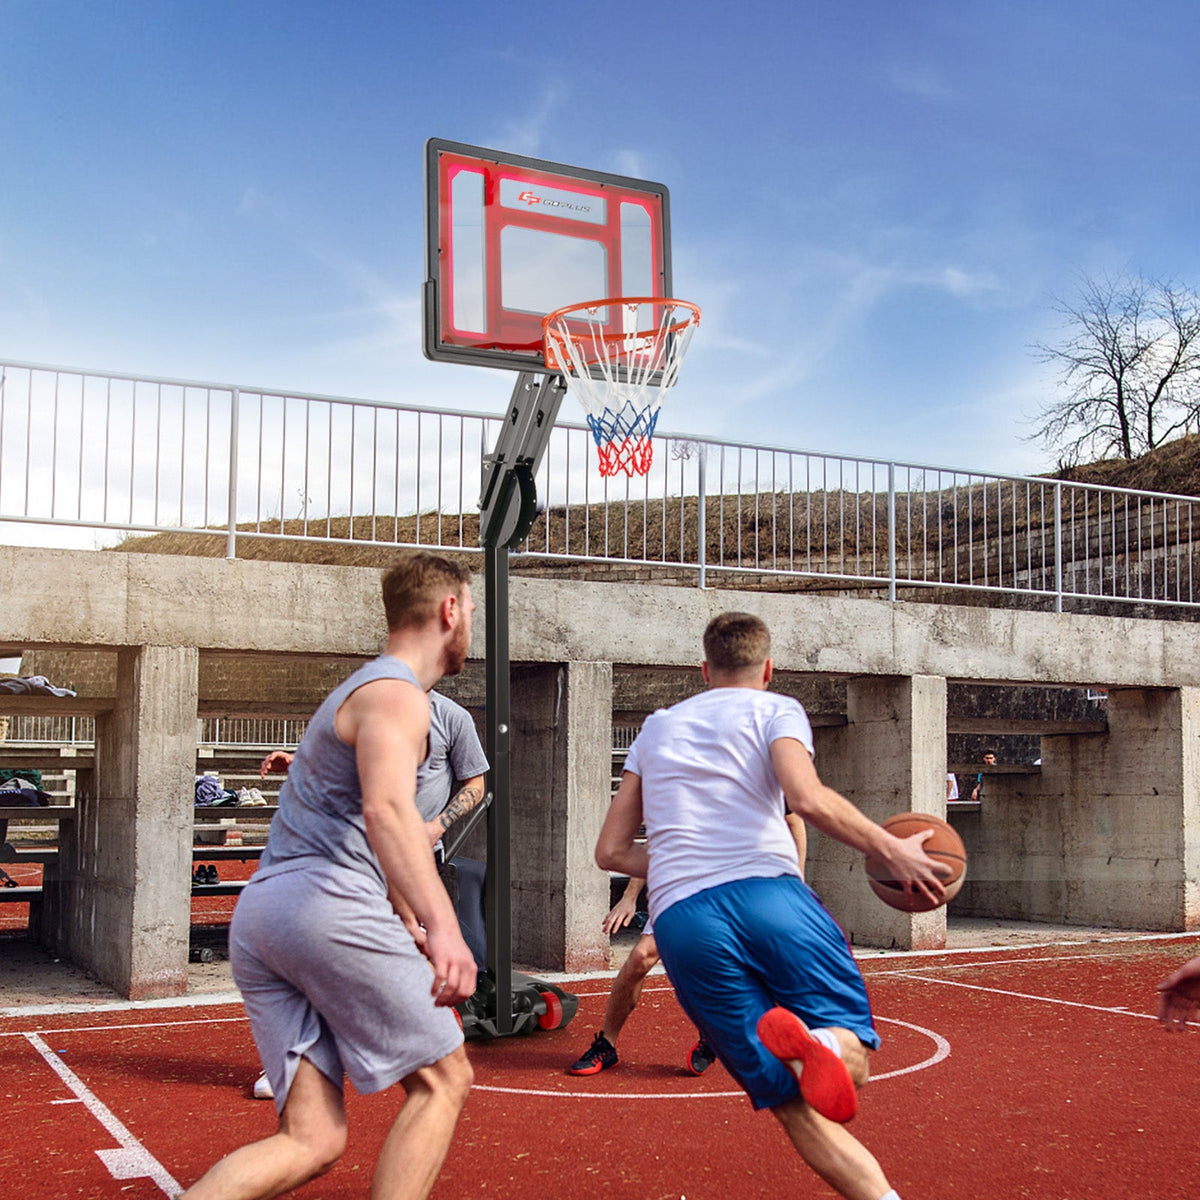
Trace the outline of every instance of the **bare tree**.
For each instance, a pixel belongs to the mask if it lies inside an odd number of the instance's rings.
[[[1057,306],[1069,329],[1063,344],[1035,346],[1040,360],[1060,366],[1064,397],[1044,403],[1033,437],[1057,452],[1065,465],[1119,455],[1128,461],[1171,439],[1200,418],[1200,296],[1173,283],[1125,276],[1116,279],[1083,277],[1080,297],[1075,303],[1059,302]]]

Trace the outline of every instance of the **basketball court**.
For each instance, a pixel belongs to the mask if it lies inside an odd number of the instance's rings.
[[[657,1200],[836,1195],[799,1160],[771,1115],[754,1112],[720,1064],[694,1078],[682,1066],[695,1036],[662,973],[653,975],[620,1038],[620,1066],[585,1080],[564,1074],[601,1022],[611,975],[545,978],[579,1003],[559,1026],[548,1020],[543,986],[512,971],[509,836],[508,550],[525,536],[538,511],[537,468],[569,382],[588,416],[601,476],[623,482],[649,470],[657,414],[700,319],[699,307],[673,297],[669,196],[663,185],[434,139],[426,145],[427,269],[424,298],[426,355],[437,361],[517,372],[501,435],[483,457],[479,520],[486,564],[487,749],[494,801],[488,811],[488,941],[495,1010],[463,1014],[489,1031],[467,1042],[476,1082],[433,1195],[445,1198],[556,1195]],[[878,1156],[900,1195],[1046,1200],[1172,1200],[1193,1194],[1200,1167],[1193,1115],[1200,1037],[1167,1035],[1154,1020],[1155,984],[1197,949],[1195,935],[1097,937],[916,953],[866,953],[860,958],[884,1042],[851,1130]],[[196,994],[175,1000],[134,1004],[23,994],[22,1003],[0,1011],[0,1051],[11,1130],[0,1151],[6,1180],[30,1198],[176,1196],[223,1154],[275,1130],[274,1106],[250,1097],[260,1067],[242,1005],[231,991]],[[393,1090],[369,1097],[347,1094],[350,1145],[335,1169],[294,1194],[333,1199],[364,1195],[378,1150],[402,1097]],[[216,897],[193,901],[193,938],[218,942],[233,900]],[[212,985],[226,980],[220,962],[195,967]]]
[[[901,1195],[1046,1200],[1173,1200],[1194,1194],[1200,1155],[1192,1130],[1200,1035],[1166,1035],[1153,1019],[1154,984],[1197,948],[1195,936],[1078,941],[924,954],[873,954],[861,959],[884,1041],[852,1129],[880,1158]],[[834,1195],[797,1159],[769,1114],[755,1114],[719,1064],[695,1079],[681,1065],[694,1036],[663,976],[654,974],[621,1038],[619,1067],[587,1080],[563,1074],[601,1019],[609,976],[558,980],[581,998],[579,1015],[568,1029],[467,1044],[477,1081],[433,1196],[526,1196],[534,1192],[637,1200]],[[194,1181],[218,1155],[274,1128],[273,1106],[249,1097],[258,1062],[240,1004],[218,995],[205,1002],[97,1005],[31,1004],[0,1019],[0,1050],[12,1135],[0,1150],[5,1177],[31,1200],[67,1196],[156,1198]],[[401,1098],[398,1093],[348,1098],[351,1143],[341,1164],[295,1194],[329,1199],[363,1195],[374,1157]]]

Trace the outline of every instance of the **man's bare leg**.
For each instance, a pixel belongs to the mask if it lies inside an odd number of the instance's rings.
[[[771,1109],[800,1155],[817,1174],[847,1200],[881,1200],[891,1189],[877,1160],[846,1128],[821,1116],[801,1099],[797,1098]]]
[[[341,1091],[305,1058],[298,1066],[276,1134],[236,1150],[215,1164],[200,1180],[184,1193],[180,1200],[262,1200],[282,1194],[327,1171],[336,1163],[346,1145],[346,1121]]]
[[[783,1126],[793,1144],[809,1166],[847,1200],[880,1200],[891,1189],[877,1160],[845,1127],[823,1117],[798,1097],[771,1110]],[[858,1037],[849,1030],[834,1028],[844,1062],[856,1087],[861,1089],[870,1076],[868,1052]]]
[[[424,1200],[432,1190],[452,1139],[461,1110],[467,1099],[473,1079],[473,1072],[463,1048],[459,1047],[430,1067],[420,1069],[402,1081],[408,1095],[385,1140],[377,1161],[370,1194],[373,1200]]]
[[[603,1034],[614,1047],[624,1024],[637,1005],[647,974],[661,961],[653,935],[643,935],[638,940],[613,982],[606,1005]]]

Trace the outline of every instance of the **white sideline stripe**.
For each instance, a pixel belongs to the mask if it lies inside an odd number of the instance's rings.
[[[249,1018],[243,1015],[238,1017],[216,1018],[201,1018],[177,1021],[131,1022],[112,1025],[80,1026],[69,1026],[54,1028],[39,1027],[35,1032],[44,1035],[63,1035],[82,1032],[104,1032],[126,1030],[141,1030],[155,1028],[178,1028],[189,1025],[198,1025],[209,1026],[218,1024],[247,1023]],[[0,1037],[26,1037],[26,1031],[0,1031]]]
[[[1049,955],[1038,957],[1030,957],[990,960],[981,962],[948,963],[923,966],[919,969],[926,971],[942,971],[975,970],[1004,965],[1022,965],[1032,963],[1052,963],[1085,960],[1098,960],[1096,955],[1079,954],[1077,955]],[[913,968],[897,968],[891,970],[873,971],[864,976],[868,978],[898,975],[910,975]]]
[[[1055,1005],[1080,1008],[1105,1013],[1133,1017],[1138,1019],[1157,1020],[1157,1015],[1130,1011],[1126,1006],[1104,1006],[1094,1005],[1052,997],[1041,996],[958,981],[935,978],[916,974],[898,973],[913,980],[950,987],[954,987]]]
[[[130,1132],[67,1065],[47,1045],[35,1032],[25,1035],[30,1043],[84,1105],[90,1113],[119,1144],[119,1148],[95,1151],[114,1179],[122,1180],[149,1177],[166,1196],[174,1198],[180,1195],[183,1189],[162,1165]]]
[[[242,1003],[242,996],[238,990],[228,992],[180,996],[148,1001],[124,1001],[120,1000],[5,1007],[0,1008],[0,1019],[18,1019],[28,1016],[42,1016],[65,1015],[111,1011],[136,1011],[166,1008],[215,1006]]]

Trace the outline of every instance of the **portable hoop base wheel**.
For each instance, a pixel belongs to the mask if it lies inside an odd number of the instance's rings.
[[[548,313],[542,321],[546,369],[563,375],[582,404],[599,453],[600,472],[603,476],[647,474],[653,459],[652,438],[664,396],[676,382],[678,371],[700,317],[700,309],[690,302],[660,297],[619,297],[569,305]]]
[[[528,1034],[541,1030],[553,1030],[565,1027],[577,1013],[579,998],[553,984],[513,971],[511,1001],[512,1025],[511,1034]],[[482,974],[476,992],[456,1009],[466,1039],[502,1037],[497,1018],[497,994],[494,980],[490,974]]]

